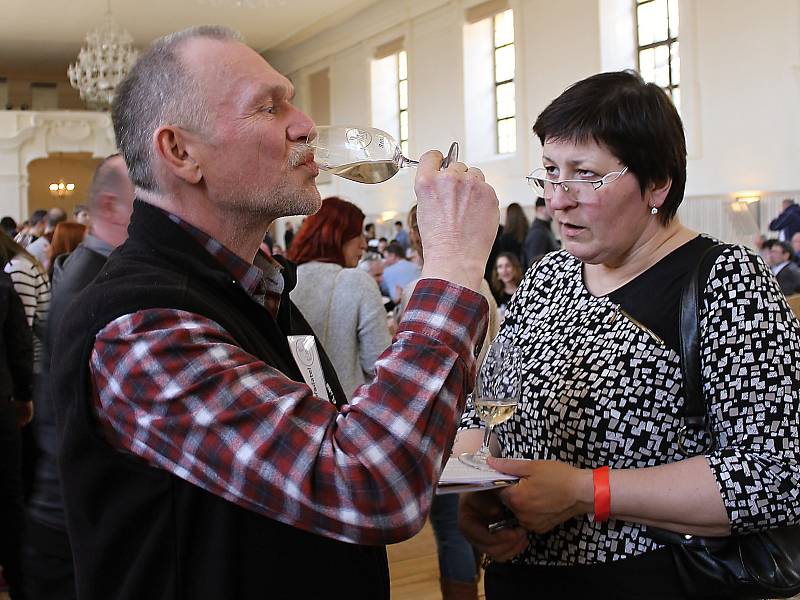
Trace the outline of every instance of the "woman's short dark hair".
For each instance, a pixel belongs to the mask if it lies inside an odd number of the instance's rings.
[[[329,197],[324,199],[318,212],[306,218],[291,244],[287,257],[298,264],[314,261],[334,263],[346,266],[342,250],[344,244],[352,239],[361,235],[365,216],[360,209],[353,204],[338,197]]]
[[[596,74],[572,85],[542,111],[532,129],[543,145],[546,140],[560,140],[581,143],[593,141],[608,148],[639,179],[642,194],[650,183],[661,184],[671,178],[671,187],[657,217],[663,225],[668,224],[676,213],[684,195],[686,176],[686,145],[682,122],[674,105],[664,90],[652,83],[645,83],[638,73],[631,71],[621,71]]]

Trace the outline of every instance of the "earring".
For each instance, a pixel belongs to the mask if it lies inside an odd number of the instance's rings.
[[[651,215],[656,215],[658,212],[658,208],[654,206],[652,206],[650,211]]]

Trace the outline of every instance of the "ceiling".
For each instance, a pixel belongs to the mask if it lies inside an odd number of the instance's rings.
[[[241,32],[250,46],[261,52],[290,41],[301,41],[324,29],[345,21],[379,0],[246,0],[0,0],[0,76],[29,75],[65,75],[68,64],[74,62],[88,30],[101,22],[109,4],[116,21],[132,34],[136,46],[141,48],[157,37],[192,25],[217,24],[229,26]],[[248,3],[272,4],[268,7],[250,8],[244,5]]]

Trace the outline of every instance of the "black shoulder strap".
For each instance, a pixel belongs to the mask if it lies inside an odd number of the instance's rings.
[[[714,244],[703,253],[684,284],[681,295],[679,320],[680,332],[680,358],[685,396],[683,415],[685,429],[705,431],[707,427],[707,412],[703,395],[702,380],[700,370],[700,309],[703,291],[710,271],[715,261],[729,245],[723,244]]]

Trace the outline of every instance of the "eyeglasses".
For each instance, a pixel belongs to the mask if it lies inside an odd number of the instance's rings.
[[[528,184],[537,196],[547,199],[551,199],[557,186],[561,186],[564,192],[574,192],[578,200],[585,199],[590,192],[599,190],[603,186],[614,182],[624,175],[628,170],[627,166],[620,171],[611,172],[597,179],[571,179],[555,180],[545,168],[536,169],[526,177]]]

